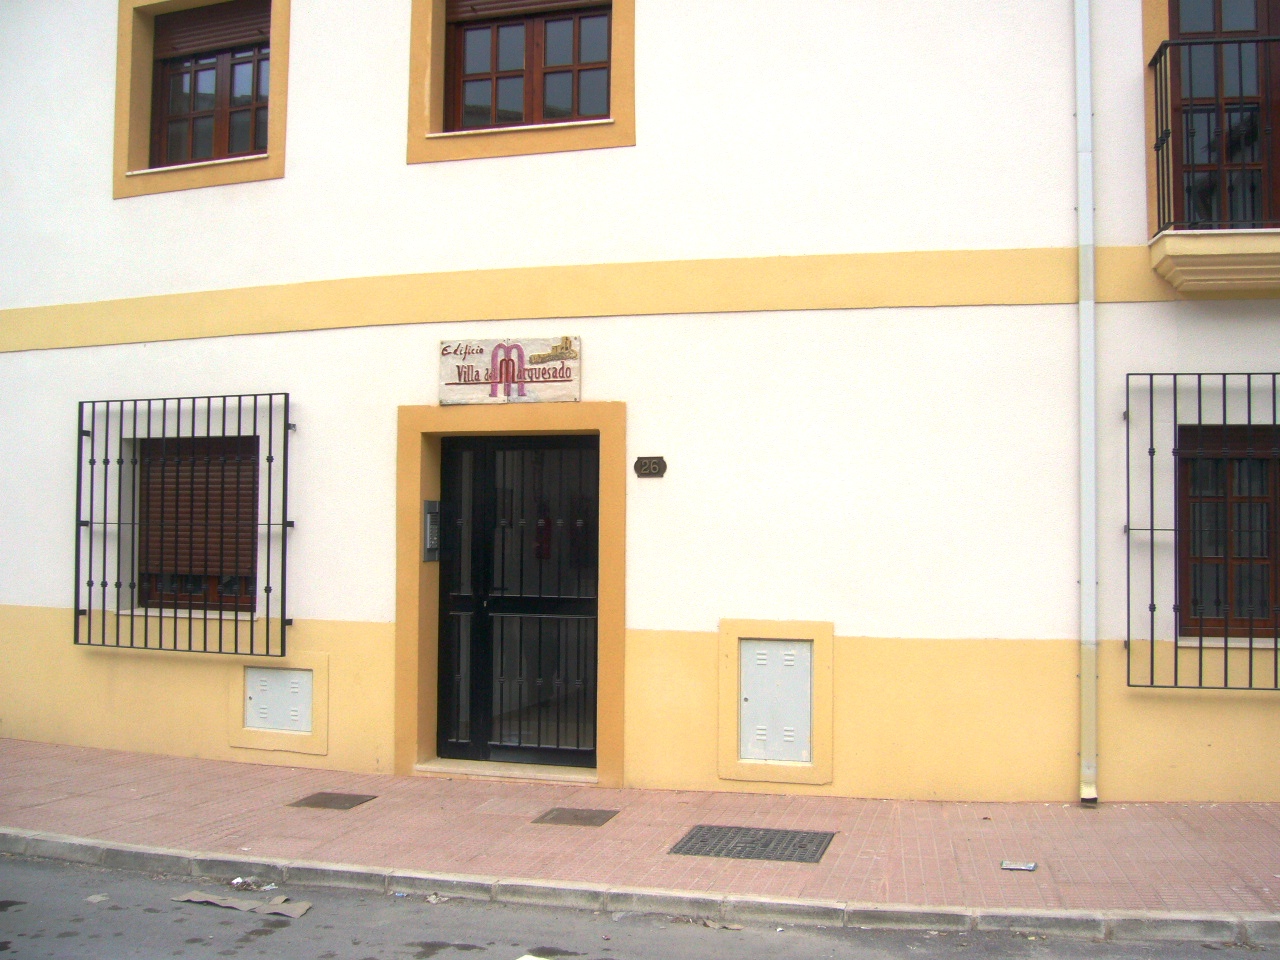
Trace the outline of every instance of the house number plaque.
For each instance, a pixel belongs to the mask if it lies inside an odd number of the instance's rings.
[[[665,474],[667,467],[665,459],[661,456],[646,456],[637,458],[634,465],[635,474],[640,478],[660,478]]]

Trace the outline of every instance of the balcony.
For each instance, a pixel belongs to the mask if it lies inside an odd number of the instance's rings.
[[[1239,40],[1182,40],[1163,43],[1150,63],[1154,78],[1157,233],[1150,245],[1153,268],[1183,294],[1251,295],[1280,289],[1280,161],[1273,132],[1280,109],[1280,37],[1251,37]]]

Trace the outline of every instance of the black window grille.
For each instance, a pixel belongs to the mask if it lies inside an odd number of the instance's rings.
[[[1280,690],[1280,459],[1280,373],[1128,374],[1126,396],[1127,681],[1136,687]]]
[[[74,641],[77,645],[281,657],[286,653],[286,572],[288,513],[289,394],[240,395],[84,402],[79,404]]]

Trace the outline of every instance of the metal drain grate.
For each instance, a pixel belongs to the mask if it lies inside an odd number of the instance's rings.
[[[835,834],[830,832],[781,830],[772,829],[699,825],[694,827],[669,851],[673,854],[808,863],[819,863]]]
[[[531,822],[538,824],[564,825],[597,827],[604,825],[620,811],[577,808],[551,808]]]
[[[308,796],[289,804],[287,806],[339,810],[348,810],[369,801],[376,799],[376,795],[362,795],[342,793],[320,792]]]

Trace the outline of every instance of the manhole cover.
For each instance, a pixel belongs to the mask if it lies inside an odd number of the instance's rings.
[[[289,804],[288,806],[340,810],[348,810],[371,800],[376,799],[376,795],[366,795],[326,792],[320,792],[308,796]]]
[[[576,808],[552,808],[535,819],[533,823],[546,824],[599,827],[603,825],[615,816],[620,811]]]
[[[832,832],[800,831],[754,828],[699,825],[692,828],[671,850],[672,854],[809,863],[818,863],[834,836]]]

